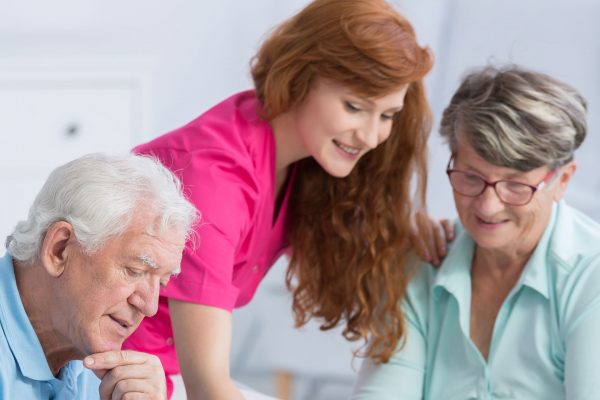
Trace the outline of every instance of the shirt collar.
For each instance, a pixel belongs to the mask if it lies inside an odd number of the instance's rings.
[[[456,236],[453,242],[450,244],[448,254],[438,269],[433,282],[431,295],[435,301],[439,301],[442,297],[445,290],[456,299],[459,309],[459,322],[464,331],[468,332],[469,321],[470,313],[463,310],[470,310],[471,294],[471,277],[470,275],[472,260],[474,252],[474,242],[470,236],[459,223],[455,227]]]
[[[24,309],[16,283],[12,258],[8,253],[0,259],[0,321],[6,334],[6,339],[23,375],[31,379],[39,381],[47,381],[55,378],[48,365],[43,349]]]
[[[560,207],[557,203],[554,203],[552,213],[549,222],[536,247],[525,267],[515,287],[517,288],[521,285],[527,286],[539,293],[547,299],[549,298],[548,279],[548,259],[547,255],[549,250],[551,237],[554,230],[558,211]]]
[[[432,286],[435,295],[442,288],[451,293],[456,297],[458,293],[464,293],[467,288],[470,293],[470,273],[472,260],[474,252],[474,241],[460,223],[455,224],[456,235],[454,240],[449,247],[448,254],[444,259],[439,267]]]

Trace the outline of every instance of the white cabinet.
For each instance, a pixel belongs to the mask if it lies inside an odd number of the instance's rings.
[[[123,87],[94,88],[85,85],[70,87],[49,86],[44,88],[28,87],[7,88],[0,85],[0,148],[5,150],[0,162],[0,168],[36,167],[51,167],[90,151],[119,151],[125,149],[131,144],[132,128],[132,113],[131,109],[133,94],[129,88]]]
[[[131,63],[116,59],[93,62],[33,60],[0,60],[0,188],[0,254],[4,251],[4,237],[10,234],[16,222],[26,217],[28,208],[51,170],[61,164],[90,152],[123,153],[141,141],[144,118],[145,78],[143,68],[131,68]]]

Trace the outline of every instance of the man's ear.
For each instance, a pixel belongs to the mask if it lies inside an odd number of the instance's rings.
[[[59,221],[54,223],[48,228],[41,247],[40,258],[42,264],[49,274],[54,277],[58,277],[64,272],[69,255],[73,248],[73,243],[75,243],[75,237],[72,225],[64,221]]]
[[[571,178],[574,174],[577,168],[577,165],[575,161],[571,161],[560,168],[558,172],[560,175],[557,179],[556,186],[553,191],[553,201],[559,201],[563,196],[569,183]]]

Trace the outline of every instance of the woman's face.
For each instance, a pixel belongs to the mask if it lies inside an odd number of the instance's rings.
[[[318,77],[306,98],[294,109],[295,132],[306,156],[312,156],[331,176],[344,177],[350,173],[357,162],[362,156],[386,140],[390,134],[394,115],[402,110],[408,85],[404,85],[394,92],[379,98],[365,98],[354,93],[347,87],[329,80]]]
[[[552,204],[561,198],[570,176],[574,170],[562,169],[557,170],[558,175],[550,180],[549,185],[536,191],[528,204],[519,206],[510,205],[501,201],[492,187],[488,186],[482,194],[476,197],[467,197],[454,191],[454,200],[459,217],[466,230],[470,233],[479,248],[486,250],[496,250],[509,254],[527,254],[535,248],[548,223],[552,210]],[[548,176],[550,169],[545,166],[526,172],[522,172],[514,169],[493,165],[480,157],[466,140],[459,140],[458,150],[455,155],[453,169],[469,172],[478,175],[489,182],[500,180],[510,180],[536,186]]]

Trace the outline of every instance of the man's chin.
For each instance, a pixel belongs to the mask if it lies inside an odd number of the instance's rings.
[[[90,347],[90,354],[102,353],[112,351],[117,351],[121,350],[124,340],[120,340],[107,341],[100,343],[94,345]]]

